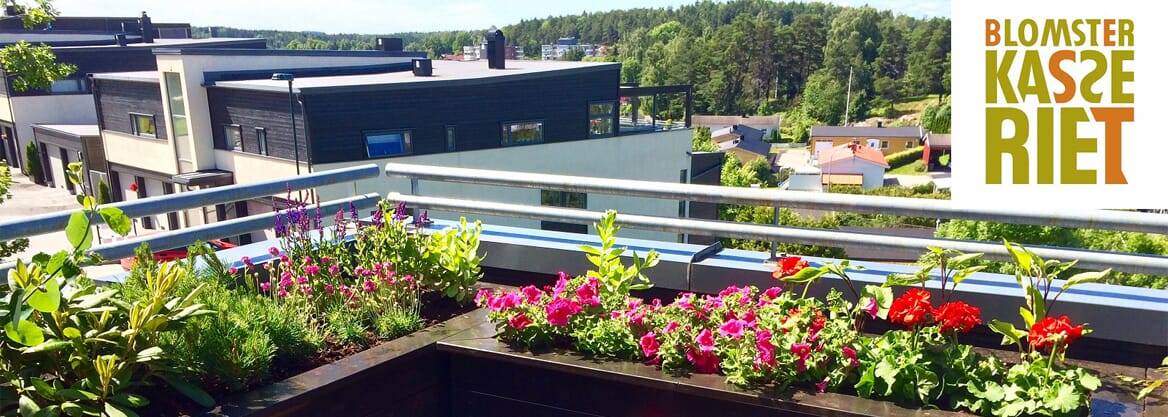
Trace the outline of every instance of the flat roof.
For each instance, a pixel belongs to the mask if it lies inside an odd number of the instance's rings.
[[[883,127],[861,126],[812,126],[810,133],[810,137],[894,137],[921,138],[923,135],[923,130],[919,127]]]
[[[99,79],[123,81],[142,82],[157,83],[160,81],[159,72],[155,70],[150,71],[117,72],[107,73],[96,73],[92,74],[94,79]]]
[[[506,69],[489,69],[487,61],[471,61],[467,62],[432,60],[433,76],[426,77],[413,75],[412,71],[404,71],[373,74],[308,77],[296,78],[293,83],[294,90],[301,93],[359,91],[420,88],[427,88],[439,83],[443,86],[475,84],[487,79],[516,79],[533,78],[574,73],[608,70],[619,67],[620,63],[598,62],[546,61],[512,60],[506,61]],[[226,81],[214,82],[214,87],[279,92],[288,92],[288,85],[286,81],[273,81],[269,79]]]
[[[52,131],[74,137],[96,137],[100,136],[100,130],[97,124],[33,124],[31,128]]]
[[[46,43],[56,49],[115,48],[122,47],[116,44],[114,32],[68,31],[9,31],[0,33],[0,45],[14,44],[22,40],[34,44]],[[203,45],[226,44],[248,41],[262,40],[264,38],[155,38],[153,43],[142,43],[140,34],[126,34],[127,42],[126,47],[169,48],[186,45]]]

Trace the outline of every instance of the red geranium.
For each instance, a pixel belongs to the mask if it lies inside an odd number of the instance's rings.
[[[809,263],[805,260],[799,257],[785,257],[780,260],[776,266],[776,269],[771,276],[775,279],[780,279],[784,277],[795,275],[805,268],[809,267]]]
[[[923,324],[927,324],[934,312],[931,303],[931,295],[928,291],[918,288],[913,288],[908,290],[905,294],[893,301],[888,316],[890,322],[903,324],[911,329]]]
[[[1082,325],[1072,326],[1068,317],[1064,315],[1057,318],[1048,316],[1033,325],[1029,331],[1028,340],[1032,348],[1039,349],[1043,349],[1052,348],[1056,345],[1064,347],[1069,345],[1074,340],[1082,336],[1084,330]]]
[[[945,304],[938,308],[934,313],[936,322],[940,325],[942,332],[955,331],[961,333],[965,333],[971,330],[974,326],[983,324],[979,317],[980,312],[979,308],[972,306],[960,301]]]
[[[139,191],[138,190],[138,186],[137,183],[131,183],[129,187],[130,191],[135,192]]]

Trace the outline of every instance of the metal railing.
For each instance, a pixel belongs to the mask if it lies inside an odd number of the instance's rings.
[[[132,218],[166,213],[217,204],[269,196],[290,190],[294,191],[378,177],[380,170],[374,163],[359,166],[306,174],[300,176],[246,184],[240,184],[116,203],[109,206],[121,208],[126,215]],[[135,248],[146,242],[152,249],[167,249],[184,246],[199,240],[209,240],[267,229],[274,226],[276,213],[271,212],[135,238],[98,245],[90,248],[89,252],[110,260],[132,255]],[[48,233],[63,230],[69,218],[76,210],[64,210],[0,223],[0,237],[5,240]],[[351,208],[364,209],[375,206],[381,198],[376,192],[319,203],[322,212],[333,212],[340,208],[347,209]],[[6,276],[8,271],[15,263],[0,264],[0,276]],[[95,222],[99,222],[101,217],[95,217]]]
[[[1001,222],[1144,232],[1168,234],[1168,215],[1148,213],[1093,210],[1068,211],[1057,213],[1028,209],[973,209],[954,206],[950,201],[821,193],[777,192],[773,189],[757,189],[544,174],[390,163],[385,166],[386,176],[410,178],[412,195],[390,194],[387,198],[423,208],[564,222],[594,222],[602,213],[592,211],[420,196],[418,180],[436,181],[572,192],[582,192],[674,200],[886,214],[954,219],[983,220]],[[1011,256],[1001,243],[930,238],[903,237],[865,233],[702,220],[620,214],[616,221],[631,228],[677,233],[693,233],[723,237],[787,242],[814,245],[836,246],[858,244],[888,248],[917,250],[923,253],[928,247],[937,246],[969,252],[982,252],[990,259],[1011,260]],[[1162,256],[1054,247],[1028,246],[1036,254],[1045,258],[1067,260],[1078,259],[1083,268],[1112,268],[1118,271],[1168,276],[1168,257]]]

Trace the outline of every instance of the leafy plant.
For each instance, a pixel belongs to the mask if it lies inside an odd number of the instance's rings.
[[[116,233],[127,234],[130,228],[130,221],[119,208],[97,206],[80,179],[81,163],[72,163],[67,166],[66,177],[82,190],[77,200],[83,208],[71,216],[64,232],[73,250],[33,256],[31,265],[18,260],[16,270],[9,274],[6,286],[0,286],[0,321],[7,337],[0,339],[0,405],[0,413],[30,415],[133,415],[131,408],[145,405],[148,400],[134,392],[141,386],[163,380],[193,399],[209,405],[210,400],[203,391],[186,382],[171,365],[170,357],[159,345],[159,339],[165,333],[180,327],[190,318],[209,313],[193,301],[200,288],[181,296],[172,295],[184,272],[177,269],[164,268],[145,274],[145,298],[131,301],[114,289],[97,287],[82,276],[80,266],[93,262],[94,258],[84,253],[92,243],[92,223],[99,215]]]
[[[642,272],[657,265],[659,254],[655,251],[650,251],[643,259],[634,251],[632,255],[633,264],[629,266],[624,265],[621,260],[621,256],[627,248],[616,247],[616,233],[620,230],[620,226],[615,224],[616,212],[609,209],[595,226],[601,244],[600,248],[584,245],[579,246],[586,254],[588,261],[597,268],[587,271],[585,276],[597,278],[601,285],[601,298],[606,306],[622,303],[631,290],[644,290],[652,287],[651,281]]]
[[[422,285],[435,290],[461,303],[472,300],[474,292],[474,285],[482,275],[479,265],[485,256],[478,255],[479,241],[482,231],[481,221],[476,221],[473,227],[468,227],[466,217],[461,217],[458,228],[449,228],[442,231],[431,233],[426,241],[424,258],[433,265],[423,276]]]
[[[39,152],[36,142],[30,142],[26,145],[25,152],[26,162],[24,166],[23,173],[29,177],[34,183],[41,184],[45,184],[44,174]]]

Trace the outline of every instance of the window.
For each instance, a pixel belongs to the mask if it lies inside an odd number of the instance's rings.
[[[257,144],[257,152],[262,155],[269,155],[265,128],[259,127],[255,128]]]
[[[131,125],[131,133],[138,136],[153,138],[157,138],[157,134],[155,120],[153,115],[130,113]]]
[[[915,147],[915,143],[911,141],[910,141],[906,143],[906,149],[911,149]]]
[[[223,131],[226,145],[231,146],[231,150],[240,151],[244,151],[244,148],[242,138],[242,130],[240,125],[234,124],[224,125]]]
[[[853,139],[852,144],[856,145],[860,145],[861,143],[861,141],[859,140],[854,140]]]
[[[614,135],[615,102],[601,102],[599,103],[591,103],[589,106],[589,137],[606,137]]]
[[[585,209],[587,208],[587,193],[541,190],[541,205],[546,206]],[[552,221],[541,221],[541,230],[546,230],[584,234],[588,233],[588,228],[586,224],[565,223]]]
[[[180,74],[173,72],[163,72],[170,115],[170,124],[175,142],[174,144],[181,172],[191,172],[196,170],[194,162],[192,145],[189,133],[184,96]]]
[[[543,142],[542,130],[543,126],[543,121],[527,121],[529,122],[502,123],[502,145],[506,146],[536,143]]]
[[[455,151],[456,147],[456,138],[455,136],[456,130],[455,126],[446,126],[446,149],[449,153]]]
[[[881,141],[880,149],[888,149],[889,147],[889,142],[887,141]]]
[[[51,94],[73,94],[86,92],[86,84],[81,79],[64,79],[53,81],[50,85],[50,90]]]
[[[557,191],[541,190],[541,205],[546,206],[586,209],[587,203],[587,193]]]
[[[402,155],[411,153],[411,131],[380,131],[382,132],[366,133],[365,139],[367,150],[367,156],[371,158],[387,156]]]

